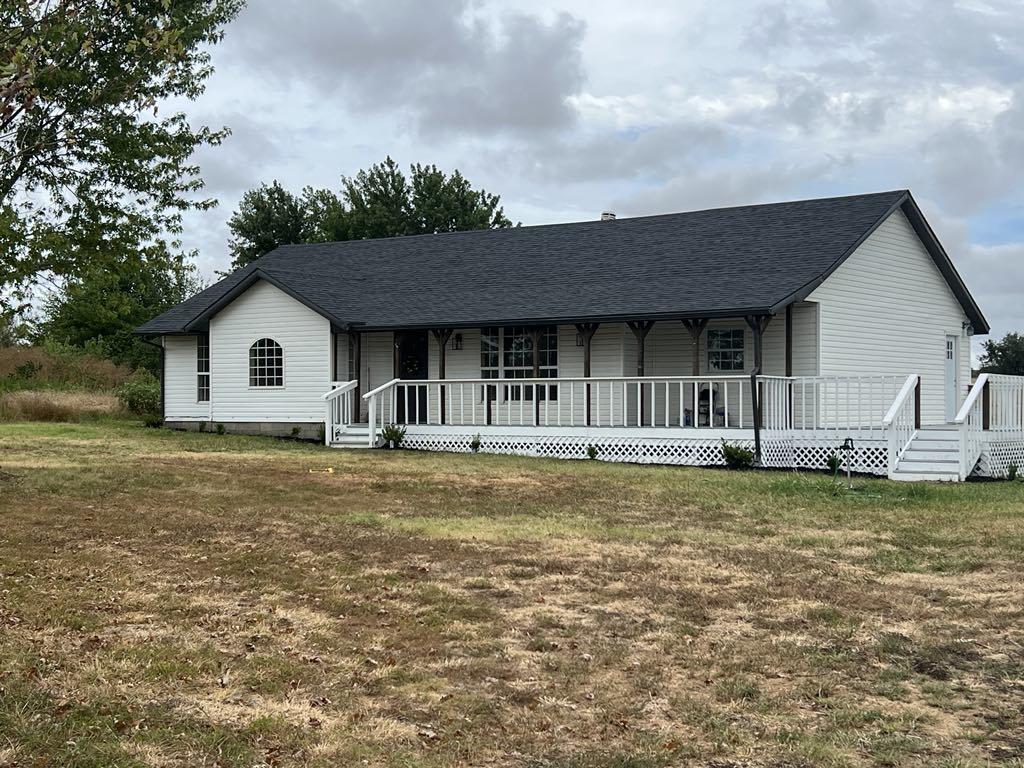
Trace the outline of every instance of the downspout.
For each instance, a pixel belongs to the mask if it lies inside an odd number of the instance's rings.
[[[763,331],[772,317],[769,315],[755,315],[744,318],[753,332],[754,348],[754,365],[750,374],[751,388],[751,399],[753,415],[755,449],[754,454],[754,466],[761,466],[762,462],[761,437],[762,404],[758,388],[758,378],[762,372],[762,341]]]
[[[160,385],[160,402],[161,424],[165,417],[165,349],[162,343],[158,344],[149,340],[144,337],[139,338],[144,343],[157,348],[159,351],[159,359],[160,373],[159,377]]]

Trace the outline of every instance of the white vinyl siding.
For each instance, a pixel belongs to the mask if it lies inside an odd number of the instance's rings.
[[[198,402],[197,373],[197,336],[164,336],[163,340],[164,348],[164,396],[165,400],[164,417],[167,421],[208,419],[211,405],[207,402]]]
[[[897,210],[807,299],[817,303],[820,333],[820,375],[920,374],[922,378],[922,422],[942,424],[945,420],[945,338],[948,333],[960,337],[959,384],[957,403],[962,402],[970,377],[969,341],[961,326],[965,319],[962,308],[903,213]]]
[[[330,386],[330,324],[325,318],[270,284],[260,280],[210,320],[211,407],[213,421],[296,422],[322,421],[324,413],[323,395]],[[272,388],[251,387],[249,377],[249,350],[253,343],[267,337],[281,345],[284,359],[284,386]]]

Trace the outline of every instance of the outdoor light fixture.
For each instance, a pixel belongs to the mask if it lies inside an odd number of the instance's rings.
[[[579,347],[583,347],[584,345],[584,341],[583,336],[581,333],[577,333],[576,336],[576,346]]]
[[[852,437],[846,437],[843,443],[840,447],[840,450],[844,452],[846,459],[846,463],[848,486],[851,490],[853,489],[851,474],[852,454],[854,447],[854,443]]]
[[[452,350],[463,350],[463,337],[461,333],[457,333],[453,335],[452,346]]]
[[[962,328],[968,337],[973,336],[975,332],[973,325],[968,321],[963,321]]]

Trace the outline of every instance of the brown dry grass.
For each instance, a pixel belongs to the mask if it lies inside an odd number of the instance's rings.
[[[0,380],[26,378],[35,382],[47,382],[55,386],[111,390],[123,383],[131,375],[131,369],[108,360],[89,355],[75,354],[56,354],[40,347],[0,347]]]
[[[651,768],[662,766],[1024,765],[1024,618],[1022,493],[1012,484],[929,487],[862,481],[854,493],[838,493],[824,477],[635,467],[477,456],[338,451],[255,438],[148,431],[116,423],[0,426],[0,765],[531,766],[553,768]],[[333,476],[308,471],[333,465]]]
[[[27,421],[56,422],[71,422],[80,420],[84,417],[119,414],[123,411],[117,398],[112,393],[94,392],[67,392],[46,390],[36,391],[27,390],[0,394],[0,422]]]

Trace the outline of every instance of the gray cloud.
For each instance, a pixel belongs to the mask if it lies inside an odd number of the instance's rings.
[[[230,52],[237,62],[282,86],[311,85],[323,99],[342,97],[353,112],[390,110],[404,115],[420,133],[435,136],[453,133],[534,133],[569,127],[576,116],[567,99],[580,91],[584,79],[580,48],[584,33],[584,23],[563,12],[547,23],[536,16],[520,13],[506,13],[497,18],[474,15],[468,0],[400,0],[396,2],[376,2],[372,0],[305,0],[301,3],[256,2],[246,10],[231,31]]]

